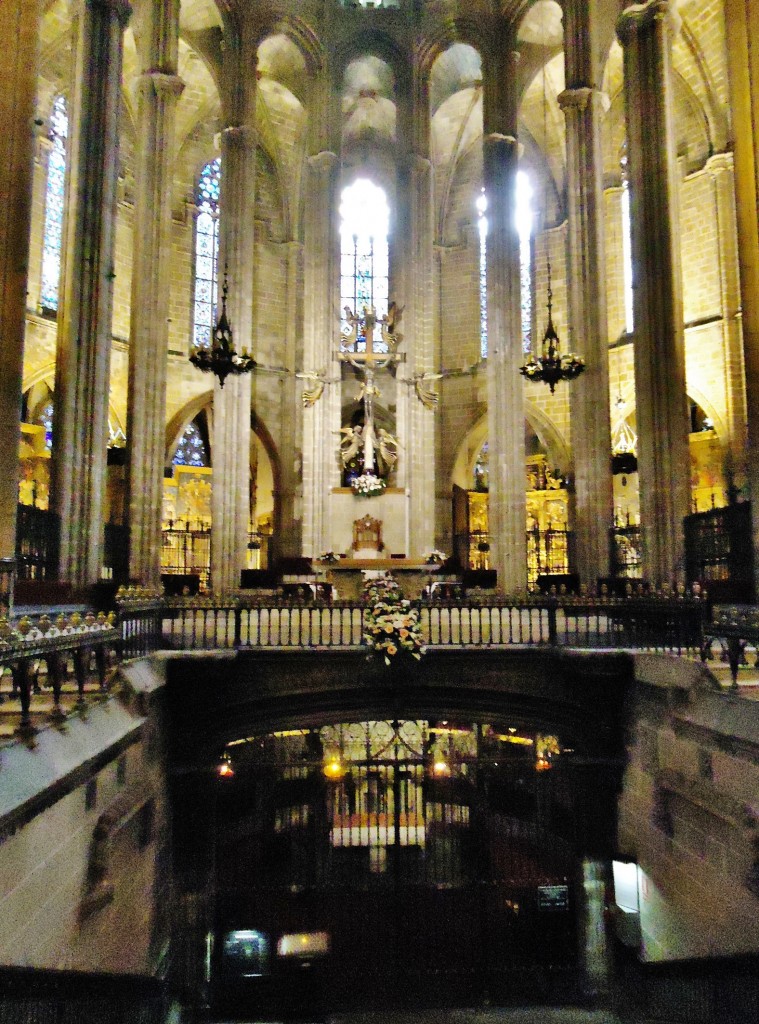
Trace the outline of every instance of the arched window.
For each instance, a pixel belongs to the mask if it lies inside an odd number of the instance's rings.
[[[531,345],[532,315],[532,238],[533,212],[531,206],[532,189],[527,174],[523,171],[518,171],[516,181],[516,203],[515,220],[519,238],[520,252],[521,315],[523,350],[529,353]],[[479,248],[479,294],[480,316],[480,342],[481,358],[486,358],[488,349],[487,293],[487,241],[488,221],[485,214],[487,209],[487,198],[483,187],[475,205],[478,214]]]
[[[533,192],[528,176],[524,171],[518,171],[516,182],[516,225],[519,237],[520,253],[521,318],[523,351],[528,353],[531,349],[532,317],[532,242],[533,212],[531,206],[531,200]]]
[[[219,157],[204,165],[200,175],[196,195],[196,205],[197,209],[195,243],[195,273],[194,298],[193,343],[200,347],[210,347],[212,332],[215,320],[218,290],[219,198],[220,193],[221,161]]]
[[[179,441],[172,463],[176,465],[181,465],[197,467],[204,467],[209,465],[208,447],[202,431],[196,419],[189,423]]]
[[[385,192],[367,179],[358,179],[343,190],[340,208],[341,224],[341,310],[346,307],[360,315],[364,308],[373,307],[379,319],[388,313],[389,250],[388,245],[389,211]],[[382,352],[384,344],[377,328],[373,350]],[[347,321],[343,320],[344,330],[349,331]]]
[[[66,158],[66,142],[68,130],[68,119],[66,102],[63,96],[58,96],[54,101],[50,118],[50,134],[51,148],[49,156],[46,187],[40,305],[44,311],[56,312],[58,308],[61,261],[63,215],[65,194]]]
[[[623,145],[620,160],[622,176],[621,214],[622,224],[623,277],[624,297],[625,329],[627,334],[633,333],[634,325],[633,300],[633,275],[631,243],[630,197],[628,177],[628,165],[627,146],[626,141]]]

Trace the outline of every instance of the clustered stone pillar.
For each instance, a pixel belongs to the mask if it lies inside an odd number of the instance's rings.
[[[518,161],[515,54],[509,45],[493,53],[485,77],[484,144],[484,177],[488,208],[487,260],[488,328],[487,380],[488,388],[489,497],[488,504],[491,564],[498,572],[498,586],[502,592],[518,594],[526,590],[526,514],[523,380],[519,373],[522,357],[520,266],[515,210]]]
[[[324,149],[308,158],[306,169],[308,202],[304,211],[304,331],[303,368],[305,373],[313,372],[329,377],[336,375],[333,353],[338,347],[339,322],[334,318],[339,302],[329,301],[335,292],[336,254],[334,225],[338,160],[334,151]],[[331,544],[328,534],[328,499],[332,488],[339,485],[340,479],[334,440],[340,425],[340,388],[327,385],[319,401],[303,411],[303,550],[316,557]]]
[[[671,78],[671,44],[677,26],[674,5],[663,0],[650,0],[645,4],[632,6],[623,13],[616,28],[624,50],[624,75],[628,141],[633,273],[634,353],[641,519],[644,574],[654,586],[684,580],[683,518],[689,513],[690,472],[685,371],[682,284],[679,241],[678,174],[673,128],[673,90]]]
[[[759,6],[751,0],[725,0],[725,20],[730,29],[726,34],[731,107],[734,124],[742,126],[734,137],[735,191],[739,250],[743,348],[746,380],[751,383],[746,390],[747,416],[747,475],[752,507],[753,563],[755,593],[759,595],[759,388],[755,383],[759,378],[759,128],[759,51],[754,44],[759,35]]]
[[[435,547],[435,412],[420,402],[411,383],[414,377],[434,370],[434,252],[433,170],[429,155],[429,97],[422,69],[417,69],[412,95],[403,113],[411,122],[405,136],[411,139],[411,146],[400,168],[400,202],[405,205],[405,214],[399,218],[405,229],[402,241],[401,276],[395,278],[398,290],[394,297],[405,309],[400,330],[406,340],[402,347],[407,360],[398,366],[398,432],[403,442],[399,464],[398,480],[409,496],[407,509],[409,546],[408,555],[421,558]]]
[[[142,33],[135,32],[145,71],[140,76],[136,165],[136,191],[132,287],[127,434],[128,454],[128,478],[129,566],[130,578],[151,586],[160,585],[160,572],[168,335],[167,311],[169,303],[171,252],[171,198],[174,164],[174,128],[176,103],[185,85],[176,75],[179,25],[179,1],[158,4],[147,3],[140,7]]]
[[[34,135],[33,126],[41,4],[36,0],[4,0],[0,7],[0,34],[7,46],[2,89],[0,93],[0,270],[0,564],[11,564],[15,556],[16,512],[18,500],[18,453],[21,409],[22,376],[32,184]],[[5,604],[4,587],[0,601]]]
[[[225,111],[229,124],[222,132],[220,219],[220,265],[227,268],[229,288],[227,311],[236,349],[253,351],[254,238],[256,142],[255,116],[257,60],[254,45],[247,35],[242,39],[228,41],[224,54],[225,88],[223,92]],[[245,564],[250,513],[251,378],[247,375],[229,375],[222,389],[216,379],[214,389],[212,458],[213,462],[211,580],[214,591],[220,595],[239,588],[240,572]]]
[[[114,264],[113,252],[118,160],[118,148],[123,32],[132,10],[127,0],[82,0],[78,11],[71,138],[66,203],[66,221],[56,367],[53,461],[53,502],[61,521],[60,577],[82,587],[96,582],[101,574],[107,449]]]
[[[728,500],[734,500],[737,488],[746,483],[746,391],[741,336],[741,297],[736,218],[734,160],[732,152],[714,154],[707,162],[706,169],[712,178],[719,258],[720,299],[722,323],[726,418],[725,474]]]
[[[609,561],[608,528],[612,526],[613,502],[610,462],[610,431],[606,286],[604,269],[603,188],[600,136],[601,98],[595,29],[598,22],[598,0],[569,0],[565,5],[565,63],[566,89],[558,98],[566,118],[569,286],[569,300],[573,345],[585,359],[586,371],[569,385],[574,457],[574,525],[576,565],[581,581],[594,588],[598,578],[608,575]]]

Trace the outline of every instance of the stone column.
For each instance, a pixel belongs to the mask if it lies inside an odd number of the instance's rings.
[[[493,51],[485,68],[484,89],[484,178],[488,207],[487,261],[488,323],[487,385],[488,391],[489,495],[488,499],[491,564],[498,571],[498,588],[505,593],[520,593],[526,590],[526,506],[523,379],[518,372],[523,359],[522,347],[519,242],[515,219],[516,179],[518,164],[516,78],[516,55],[509,40]]]
[[[682,291],[679,237],[678,174],[673,127],[673,92],[671,78],[671,43],[677,27],[675,6],[665,0],[653,0],[627,9],[618,21],[617,32],[623,47],[631,206],[632,255],[634,283],[634,349],[641,517],[644,576],[656,586],[684,578],[683,518],[689,511],[690,472],[685,371]]]
[[[229,296],[227,311],[236,349],[253,351],[254,234],[256,150],[255,108],[256,90],[256,53],[254,41],[246,35],[241,39],[228,39],[224,53],[224,113],[229,124],[222,132],[220,218],[220,267],[228,267]],[[251,382],[250,375],[228,376],[222,389],[215,377],[212,442],[212,549],[211,578],[214,591],[220,595],[239,588],[240,571],[245,565],[250,512],[249,478],[250,472]]]
[[[598,85],[600,80],[594,27],[598,24],[598,0],[567,0],[565,7],[565,63],[566,89],[558,98],[566,118],[569,290],[569,320],[571,327],[571,347],[585,358],[586,372],[568,385],[570,392],[575,501],[574,520],[576,567],[582,582],[594,588],[598,578],[608,576],[609,562],[608,528],[612,526],[613,506],[610,448],[608,345],[604,251],[604,213],[602,160],[600,141],[601,95]]]
[[[139,95],[136,163],[136,190],[132,284],[127,428],[128,468],[129,577],[151,587],[160,585],[160,571],[168,333],[168,315],[171,262],[171,202],[175,147],[174,130],[176,103],[185,85],[176,75],[179,25],[179,1],[159,4],[147,3],[139,9],[145,16],[139,36],[135,30],[144,71],[138,82]]]
[[[301,426],[302,417],[299,381],[295,376],[297,347],[301,312],[303,246],[297,240],[286,244],[287,262],[287,306],[284,363],[285,373],[279,380],[279,419],[282,437],[277,508],[278,513],[275,531],[278,540],[277,551],[284,556],[299,556],[302,552],[302,527],[303,505],[301,494],[302,435]]]
[[[734,161],[733,153],[721,153],[711,157],[705,166],[712,178],[719,259],[720,287],[725,383],[726,426],[728,434],[724,439],[726,482],[728,489],[746,483],[746,393],[741,331],[741,299],[736,222]]]
[[[434,251],[433,167],[429,156],[430,132],[428,82],[416,68],[411,103],[407,112],[410,122],[407,136],[411,141],[410,150],[400,170],[401,176],[400,199],[399,220],[405,227],[400,261],[403,271],[399,304],[405,306],[401,329],[405,339],[402,349],[406,354],[406,362],[399,365],[397,379],[410,381],[415,376],[434,371]],[[398,388],[397,402],[399,434],[401,440],[399,481],[404,483],[409,497],[407,511],[409,518],[408,533],[410,549],[406,554],[418,558],[435,548],[436,475],[435,412],[420,403],[413,386],[408,383]]]
[[[335,152],[325,149],[309,157],[306,166],[305,194],[309,197],[304,210],[304,321],[303,372],[316,372],[323,377],[339,377],[339,368],[332,355],[338,349],[339,303],[335,296],[337,273],[336,193],[339,161]],[[340,423],[340,386],[326,385],[320,399],[303,412],[303,552],[315,557],[334,544],[329,532],[328,501],[332,488],[340,485],[340,471],[336,453]],[[307,386],[315,382],[304,381]]]
[[[16,513],[18,501],[18,456],[20,427],[22,376],[33,169],[34,135],[33,127],[41,5],[40,0],[5,0],[0,6],[0,35],[7,45],[0,104],[0,565],[15,558]]]
[[[759,6],[751,0],[725,0],[725,20],[730,29],[726,34],[731,108],[734,124],[742,126],[734,135],[735,185],[742,320],[743,350],[746,381],[759,381],[759,126],[759,52],[754,42],[759,36]],[[759,593],[759,387],[746,388],[747,420],[747,463],[748,489],[752,505],[753,568],[755,595]]]
[[[57,350],[53,439],[53,504],[61,519],[60,577],[80,587],[98,581],[102,566],[104,496],[106,477],[114,264],[113,250],[116,201],[123,31],[132,9],[126,0],[82,0],[78,11],[71,138],[67,186],[61,296]]]

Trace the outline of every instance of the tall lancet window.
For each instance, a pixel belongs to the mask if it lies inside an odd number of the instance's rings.
[[[533,192],[528,176],[524,171],[518,171],[516,182],[516,226],[519,238],[520,254],[520,279],[522,342],[524,352],[530,352],[531,347],[533,296],[532,289],[532,245],[533,213],[531,203]]]
[[[220,192],[221,158],[215,158],[204,166],[200,174],[196,195],[195,262],[193,341],[196,346],[209,348],[215,318],[218,293],[219,200]]]
[[[53,103],[50,119],[50,135],[51,147],[48,164],[46,188],[40,304],[43,310],[54,312],[58,310],[66,168],[66,143],[68,131],[68,118],[66,102],[63,96],[58,96]]]
[[[388,246],[389,208],[384,190],[367,179],[360,178],[343,190],[340,208],[341,266],[341,308],[344,315],[346,306],[352,312],[361,315],[364,309],[373,307],[379,319],[388,313],[389,250]],[[374,351],[382,351],[384,346],[377,328],[374,344]],[[351,327],[343,316],[343,329],[348,333]]]
[[[634,327],[633,300],[633,278],[630,206],[630,194],[628,178],[628,165],[627,146],[626,141],[623,145],[620,160],[622,176],[621,212],[622,228],[623,277],[624,299],[625,329],[627,334],[632,334]]]
[[[531,203],[533,191],[527,175],[524,171],[518,171],[516,182],[515,222],[519,239],[522,342],[524,352],[530,352],[532,324],[532,240],[533,214]],[[487,198],[483,187],[476,203],[478,218],[479,246],[479,295],[480,317],[480,344],[481,358],[486,358],[488,349],[487,286],[487,243],[488,221],[486,216]]]

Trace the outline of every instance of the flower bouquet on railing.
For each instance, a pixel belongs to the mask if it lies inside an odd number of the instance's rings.
[[[386,488],[386,482],[383,478],[376,476],[373,472],[369,471],[351,479],[350,485],[354,494],[361,497],[370,497],[382,494]]]
[[[447,560],[447,556],[444,552],[437,549],[434,549],[425,556],[425,563],[429,565],[441,565]]]
[[[364,639],[374,654],[381,656],[387,666],[409,656],[419,661],[425,650],[418,618],[418,610],[403,598],[397,583],[389,573],[368,577],[364,584],[364,600],[369,605],[364,617]]]

